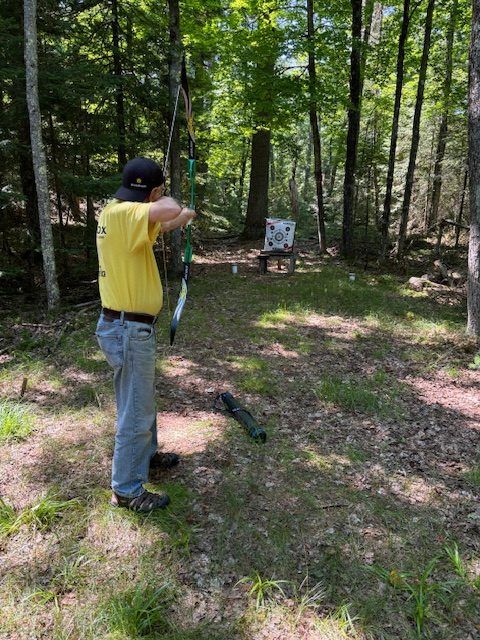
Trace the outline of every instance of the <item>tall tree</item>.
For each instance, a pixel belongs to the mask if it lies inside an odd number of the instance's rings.
[[[469,137],[469,164],[470,186],[470,233],[468,263],[468,296],[467,300],[468,312],[467,333],[480,339],[480,0],[473,0],[473,6],[470,51],[469,74],[469,101],[468,105],[469,117],[468,125]]]
[[[317,81],[316,77],[314,12],[313,0],[307,0],[307,31],[308,53],[309,95],[309,115],[314,155],[314,171],[317,200],[317,221],[319,245],[319,249],[320,253],[325,253],[327,249],[323,192],[323,183],[322,160],[321,142],[317,101]]]
[[[267,125],[258,125],[253,132],[251,144],[251,156],[250,183],[246,216],[244,229],[242,237],[246,239],[258,239],[263,236],[265,227],[264,221],[268,214],[268,197],[269,177],[271,130]]]
[[[404,253],[411,198],[412,194],[416,160],[420,137],[420,122],[423,104],[427,69],[430,48],[430,44],[435,0],[429,0],[427,10],[425,24],[424,40],[420,67],[413,123],[410,154],[405,184],[404,199],[403,199],[397,248],[397,258],[402,258]]]
[[[448,126],[448,121],[450,109],[450,97],[452,80],[453,60],[453,48],[458,5],[458,0],[452,0],[447,36],[447,44],[445,58],[445,76],[443,84],[442,99],[442,108],[434,168],[432,190],[432,194],[430,202],[430,207],[427,216],[427,230],[437,220],[442,184],[443,161],[444,161],[447,140]]]
[[[362,0],[351,0],[352,16],[351,36],[352,38],[350,64],[350,103],[348,111],[348,124],[345,169],[344,184],[342,246],[342,253],[346,256],[351,256],[353,252],[353,231],[355,207],[355,174],[357,158],[357,151],[360,127],[361,83],[361,55],[362,45],[361,41],[362,31]]]
[[[41,118],[38,89],[38,51],[36,18],[36,0],[24,0],[25,63],[26,67],[26,91],[29,114],[32,154],[38,203],[44,271],[47,294],[48,308],[52,309],[58,306],[60,296],[56,272],[53,238],[50,215],[49,194],[46,159],[43,144]]]
[[[118,0],[111,0],[112,8],[112,22],[111,20],[112,36],[113,70],[116,83],[116,118],[118,134],[118,139],[117,154],[119,167],[120,171],[127,162],[126,139],[125,110],[124,90],[123,85],[124,84],[120,42],[120,34],[119,7]]]
[[[404,80],[404,68],[405,50],[410,20],[410,0],[404,0],[402,20],[398,45],[396,71],[396,83],[393,116],[390,142],[390,146],[386,184],[386,189],[383,209],[381,227],[382,237],[381,258],[385,259],[388,247],[392,194],[394,176],[396,152],[399,124],[400,106]]]
[[[169,53],[168,57],[169,85],[169,121],[171,137],[170,157],[165,159],[165,164],[169,167],[170,187],[172,195],[178,200],[182,198],[181,189],[180,138],[178,111],[180,106],[178,89],[180,85],[182,57],[183,53],[180,32],[180,13],[178,0],[169,0],[168,4],[169,12]],[[177,229],[170,236],[170,269],[176,273],[182,273],[181,244],[181,230]]]
[[[254,48],[250,53],[252,71],[247,81],[250,89],[252,128],[250,181],[246,217],[242,238],[247,239],[261,239],[265,231],[265,219],[268,215],[269,177],[271,154],[271,136],[275,110],[274,95],[274,86],[277,79],[275,68],[279,53],[280,38],[278,26],[278,1],[262,2],[253,0],[249,3],[251,15],[244,21],[249,25],[246,34]]]

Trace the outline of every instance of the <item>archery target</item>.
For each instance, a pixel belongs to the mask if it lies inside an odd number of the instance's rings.
[[[266,231],[265,236],[264,251],[293,251],[296,222],[291,220],[271,219],[266,219]]]

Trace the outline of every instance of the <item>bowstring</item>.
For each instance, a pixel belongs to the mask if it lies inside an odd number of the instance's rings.
[[[169,138],[167,148],[163,170],[164,179],[166,180],[167,173],[169,166],[168,166],[170,155],[170,151],[173,135],[174,128],[175,124],[181,85],[179,84],[176,97],[173,116],[169,134]],[[169,285],[167,269],[166,251],[165,244],[164,235],[162,232],[161,237],[161,242],[163,261],[163,265],[165,288],[169,317],[171,314],[171,308],[169,290]]]

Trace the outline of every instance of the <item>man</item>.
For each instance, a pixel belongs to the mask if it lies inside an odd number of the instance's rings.
[[[99,285],[102,308],[96,331],[98,342],[108,362],[114,370],[114,383],[117,411],[117,426],[112,467],[112,505],[143,512],[166,507],[170,500],[168,495],[152,493],[143,488],[151,468],[170,468],[178,462],[178,455],[157,452],[156,408],[155,403],[155,356],[156,352],[155,323],[163,301],[162,285],[153,251],[153,245],[158,235],[186,225],[195,215],[195,211],[179,205],[173,198],[164,196],[164,177],[161,168],[151,159],[136,157],[124,166],[121,186],[110,203],[104,208],[98,221],[97,244],[99,263]]]

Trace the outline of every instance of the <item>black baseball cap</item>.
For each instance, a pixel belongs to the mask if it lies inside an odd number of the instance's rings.
[[[122,176],[122,185],[114,195],[114,198],[136,202],[143,202],[150,193],[154,187],[158,187],[164,183],[164,176],[161,167],[154,161],[148,158],[141,157],[137,157],[127,162],[123,169]]]

